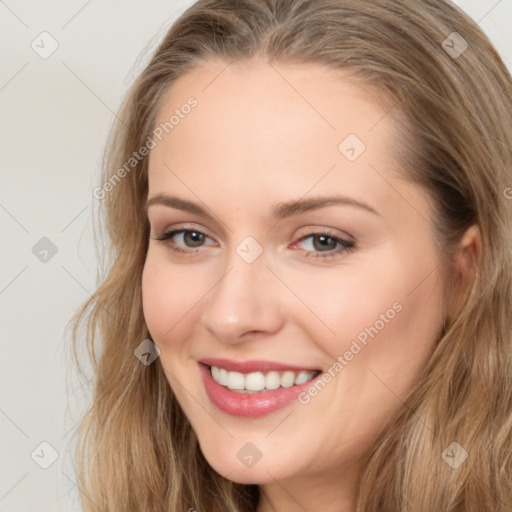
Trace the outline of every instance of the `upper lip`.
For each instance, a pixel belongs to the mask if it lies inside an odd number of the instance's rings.
[[[263,373],[271,371],[293,371],[297,372],[302,371],[307,371],[311,372],[318,371],[318,368],[313,368],[305,366],[298,366],[277,362],[261,360],[252,360],[240,361],[221,358],[204,358],[198,361],[206,365],[226,369],[224,370],[242,373],[263,372]]]

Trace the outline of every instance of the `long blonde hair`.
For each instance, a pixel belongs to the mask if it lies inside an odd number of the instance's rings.
[[[462,305],[446,325],[431,358],[401,406],[388,421],[367,456],[367,464],[360,483],[357,512],[512,511],[512,177],[512,79],[500,57],[478,26],[456,6],[443,0],[199,0],[175,22],[132,87],[120,111],[105,154],[101,182],[106,183],[150,137],[164,92],[182,75],[202,61],[212,58],[240,62],[258,55],[270,61],[325,64],[335,69],[350,69],[362,84],[391,99],[389,112],[402,126],[401,162],[407,178],[425,189],[435,206],[434,232],[450,291],[464,290]],[[84,510],[166,512],[197,510],[201,512],[254,512],[259,496],[258,486],[232,483],[213,471],[202,456],[193,430],[174,397],[158,359],[147,367],[134,356],[134,349],[149,335],[142,312],[141,277],[148,245],[149,227],[143,206],[148,194],[147,158],[141,159],[99,198],[109,242],[110,263],[95,293],[81,306],[72,320],[75,355],[86,342],[95,375],[93,401],[77,432],[76,456],[78,481]],[[452,267],[453,255],[463,233],[474,223],[481,229],[482,251],[468,285],[461,289]],[[445,461],[451,447],[467,451],[468,459],[456,469]]]

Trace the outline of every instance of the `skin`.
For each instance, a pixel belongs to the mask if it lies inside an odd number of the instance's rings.
[[[262,496],[257,512],[309,510],[354,511],[357,482],[363,466],[361,459],[392,412],[399,407],[432,352],[445,316],[443,285],[431,227],[429,199],[420,188],[400,178],[395,154],[395,124],[377,98],[342,74],[316,65],[269,64],[257,59],[238,65],[213,60],[189,72],[171,86],[159,111],[158,124],[165,121],[193,95],[199,103],[149,154],[149,199],[162,192],[198,203],[214,216],[213,220],[159,204],[148,208],[151,236],[143,277],[144,314],[168,381],[196,433],[206,460],[219,473],[236,482],[261,484]],[[240,360],[259,359],[328,370],[364,329],[374,325],[397,302],[403,307],[306,406],[296,401],[281,410],[257,419],[233,417],[219,410],[208,400],[196,362],[208,356]],[[271,212],[275,203],[338,193],[370,205],[378,214],[353,205],[332,205],[276,221]],[[339,143],[352,133],[365,143],[366,150],[352,163],[338,150]],[[323,250],[317,239],[327,229],[330,235],[355,242],[355,249],[322,260],[322,254],[332,253],[340,247],[333,241]],[[254,238],[264,251],[253,263],[246,263],[235,250],[248,235]],[[187,228],[206,234],[203,244],[194,249],[193,241],[178,234],[166,242],[153,239],[167,231]],[[248,441],[257,447],[263,457],[249,469],[238,459],[237,453]],[[186,255],[170,251],[173,244],[191,252]]]

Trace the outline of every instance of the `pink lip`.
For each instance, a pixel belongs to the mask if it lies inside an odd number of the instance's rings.
[[[242,373],[250,373],[259,371],[265,373],[271,371],[293,371],[297,372],[302,371],[317,371],[319,368],[303,367],[294,366],[276,362],[255,360],[243,361],[238,361],[220,358],[207,358],[199,360],[199,362],[209,366],[214,366],[225,369],[228,371],[234,371]]]
[[[213,404],[219,409],[225,413],[235,416],[250,418],[258,418],[276,411],[286,406],[296,400],[299,394],[307,389],[321,374],[304,384],[293,386],[289,388],[279,388],[275,390],[268,390],[258,393],[251,394],[239,393],[232,391],[216,382],[211,375],[209,365],[199,363],[199,367],[208,396]],[[270,370],[291,369],[290,367],[284,368],[283,365],[275,365]],[[218,365],[228,370],[224,364]],[[239,371],[240,366],[237,366],[237,370],[229,370],[232,371]],[[215,361],[219,364],[219,359]],[[262,368],[261,363],[258,368]],[[243,368],[247,369],[247,365]]]

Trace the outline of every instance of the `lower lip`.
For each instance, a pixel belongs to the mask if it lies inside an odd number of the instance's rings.
[[[212,376],[209,367],[199,362],[199,365],[206,391],[212,403],[223,412],[235,416],[251,418],[256,418],[264,416],[283,408],[295,400],[301,392],[305,391],[320,375],[301,385],[295,385],[289,388],[280,388],[259,393],[240,393],[232,391],[216,382]]]

